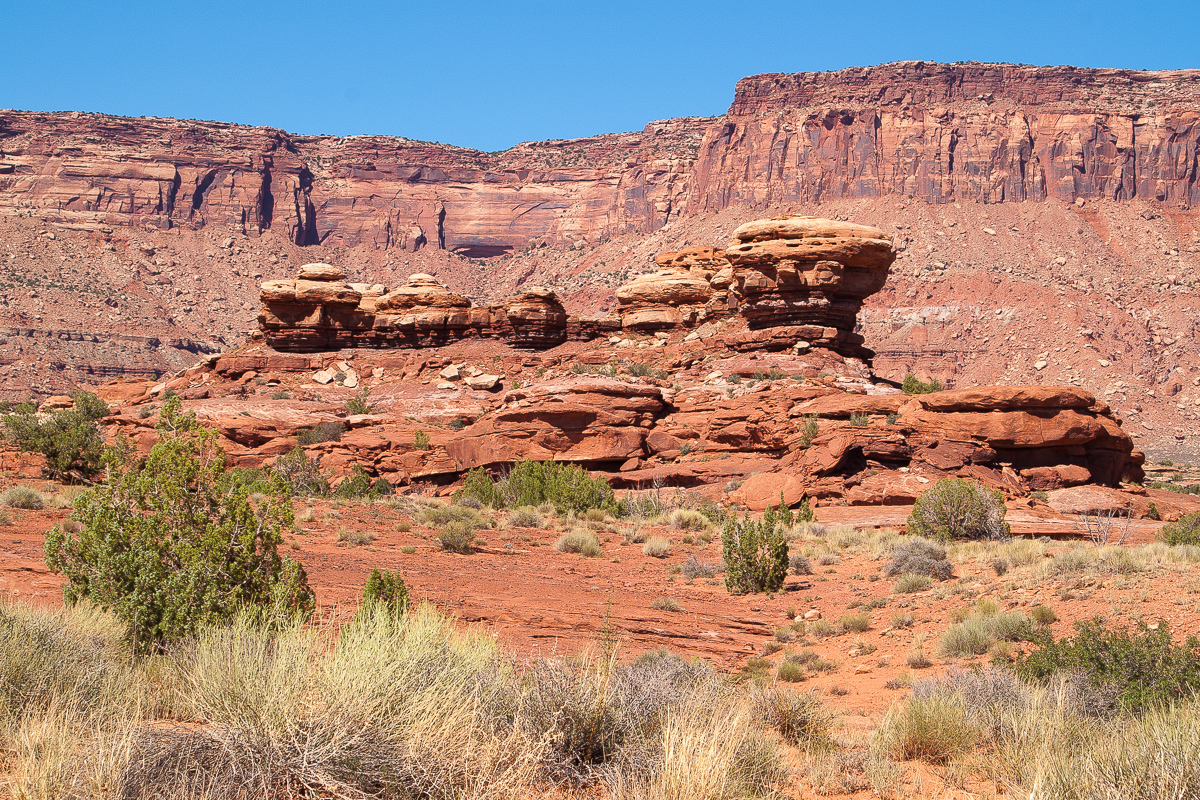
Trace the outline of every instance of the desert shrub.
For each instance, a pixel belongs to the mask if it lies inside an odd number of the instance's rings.
[[[816,415],[810,415],[803,418],[803,422],[800,423],[800,433],[801,439],[800,444],[801,448],[806,449],[810,446],[820,432],[819,424]]]
[[[520,506],[512,511],[508,517],[508,526],[515,528],[541,528],[543,524],[542,516],[538,512],[536,508],[532,506]]]
[[[816,559],[816,563],[821,566],[831,566],[840,563],[841,558],[837,553],[827,551],[817,554]]]
[[[414,449],[422,451],[426,451],[430,449],[431,445],[431,441],[429,436],[424,430],[417,430],[414,435]]]
[[[295,447],[292,451],[277,458],[272,474],[288,485],[293,495],[302,497],[325,496],[329,494],[329,483],[321,474],[315,463],[309,459],[302,447]]]
[[[469,522],[461,520],[448,522],[437,535],[437,541],[441,549],[460,554],[467,555],[472,553],[474,544],[477,538],[475,527]]]
[[[501,508],[508,506],[538,506],[550,502],[559,514],[571,512],[582,513],[592,509],[614,514],[619,511],[612,488],[603,477],[592,478],[581,466],[551,461],[518,461],[505,478],[497,482],[481,468],[470,471],[456,496],[473,496],[490,507]]]
[[[953,577],[953,566],[946,559],[946,550],[931,541],[918,538],[911,538],[904,541],[893,549],[890,561],[885,565],[884,572],[889,578],[904,574],[926,575],[942,581]]]
[[[327,442],[340,441],[345,431],[344,425],[339,422],[322,422],[310,429],[304,429],[297,431],[295,437],[300,446],[305,446]]]
[[[81,496],[70,519],[84,526],[77,534],[58,526],[46,535],[45,556],[48,568],[65,576],[64,599],[70,604],[86,598],[112,611],[130,626],[135,645],[141,650],[194,633],[202,626],[226,620],[243,606],[267,606],[282,610],[308,612],[315,603],[302,566],[276,552],[284,531],[294,522],[290,492],[280,479],[274,481],[274,491],[253,505],[245,489],[225,482],[226,458],[218,443],[218,434],[197,424],[194,414],[182,414],[178,397],[164,404],[158,427],[158,441],[143,461],[127,450],[111,449],[105,454],[106,478]]]
[[[379,604],[393,612],[402,613],[406,611],[409,603],[408,591],[401,574],[397,571],[380,570],[374,567],[364,586],[363,601],[364,606]]]
[[[377,481],[373,481],[361,465],[355,464],[350,473],[337,487],[332,496],[343,499],[357,499],[362,498],[377,499],[380,495],[380,489],[377,485]]]
[[[657,558],[665,558],[670,554],[672,545],[670,540],[664,537],[652,536],[644,542],[642,550],[643,554],[649,556]]]
[[[1018,612],[972,615],[962,622],[951,626],[939,641],[939,652],[944,657],[967,657],[983,655],[998,641],[1033,641],[1035,637],[1033,626],[1029,618]]]
[[[870,629],[872,622],[869,615],[862,613],[846,615],[838,620],[839,624],[846,630],[861,633]]]
[[[231,484],[243,486],[251,496],[257,494],[268,494],[272,488],[271,477],[268,471],[262,469],[248,468],[233,468],[228,470],[225,475],[225,480]]]
[[[624,365],[626,373],[635,377],[652,377],[658,379],[666,379],[667,373],[665,370],[653,367],[649,364],[640,362],[628,362]]]
[[[429,506],[422,510],[421,515],[422,522],[431,527],[438,527],[454,522],[460,522],[468,525],[473,529],[480,529],[490,527],[487,521],[477,510],[461,505],[443,505],[439,504]]]
[[[869,421],[869,416],[865,414],[852,413],[848,421],[850,426],[857,427],[865,427]]]
[[[342,528],[338,532],[338,541],[340,543],[352,546],[362,546],[374,542],[377,537],[375,533],[368,531]]]
[[[1058,621],[1058,615],[1049,607],[1044,605],[1038,605],[1031,609],[1030,614],[1031,618],[1039,625],[1046,626]]]
[[[564,553],[576,553],[586,557],[599,557],[602,553],[601,543],[597,535],[593,531],[577,528],[560,536],[553,545],[554,550]]]
[[[769,508],[761,520],[755,521],[747,515],[740,521],[732,518],[726,522],[722,536],[723,556],[726,566],[726,587],[732,593],[778,592],[782,587],[789,568],[788,546],[776,510]]]
[[[928,697],[914,697],[901,707],[892,710],[885,719],[880,734],[887,743],[892,757],[901,760],[914,759],[935,764],[943,764],[972,751],[979,738],[979,731],[967,718],[965,707],[961,699],[953,695],[936,694]]]
[[[1002,495],[976,482],[962,479],[943,479],[919,496],[907,521],[908,533],[947,542],[956,539],[999,539],[1007,537],[1011,531],[1004,520],[1006,512]]]
[[[455,504],[475,510],[481,510],[485,508],[485,505],[479,500],[470,496],[461,496],[454,499]]]
[[[1159,536],[1162,541],[1170,545],[1200,545],[1200,511],[1183,516],[1175,522],[1164,525],[1160,531]]]
[[[801,682],[807,679],[808,675],[807,670],[800,664],[786,659],[779,664],[777,671],[777,676],[779,680],[790,683]]]
[[[925,394],[939,391],[943,388],[941,383],[935,379],[931,379],[928,383],[918,380],[914,374],[906,374],[902,382],[902,392],[909,395]]]
[[[693,580],[697,578],[709,578],[721,571],[721,566],[700,560],[693,554],[681,565],[680,569],[685,578],[689,580]]]
[[[684,612],[683,607],[674,598],[664,597],[652,601],[650,605],[651,609],[671,612],[675,613]]]
[[[1111,690],[1121,706],[1132,711],[1141,711],[1191,697],[1200,690],[1200,639],[1192,635],[1180,644],[1173,644],[1168,624],[1160,620],[1154,630],[1141,621],[1135,631],[1106,627],[1099,618],[1076,622],[1075,636],[1056,639],[1046,630],[1033,637],[1038,648],[1017,660],[1015,669],[1018,675],[1031,680],[1045,681],[1053,676],[1075,673],[1085,674],[1093,685]]]
[[[677,529],[688,531],[699,531],[704,529],[709,523],[708,519],[700,512],[688,509],[677,509],[671,513],[670,520],[671,526]]]
[[[39,510],[43,508],[45,503],[43,495],[32,487],[22,486],[14,486],[5,490],[2,499],[4,505],[10,508],[15,508],[27,510]]]
[[[824,708],[818,696],[813,692],[799,692],[771,687],[755,694],[756,710],[765,724],[778,732],[787,743],[810,750],[825,750],[833,746],[834,716]]]
[[[895,592],[900,594],[924,591],[932,587],[933,583],[932,578],[927,575],[922,575],[910,573],[900,576],[895,585]]]
[[[374,409],[370,405],[369,399],[370,389],[365,387],[346,401],[346,410],[349,415],[364,415],[373,413]]]
[[[101,464],[105,448],[103,436],[97,421],[109,413],[108,406],[93,393],[78,391],[70,393],[74,403],[74,408],[54,411],[43,419],[37,416],[36,407],[29,404],[19,404],[13,412],[2,417],[5,438],[22,451],[39,453],[45,458],[47,471],[56,479],[83,482],[95,475]]]
[[[808,558],[801,553],[797,552],[789,555],[789,568],[792,575],[814,575],[813,567]]]
[[[903,612],[898,612],[891,617],[890,623],[893,628],[911,628],[915,621],[915,617],[911,613]]]

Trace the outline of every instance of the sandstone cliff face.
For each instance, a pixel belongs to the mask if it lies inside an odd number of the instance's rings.
[[[475,257],[499,255],[535,242],[598,241],[628,232],[651,232],[677,217],[744,204],[752,207],[850,197],[911,196],[938,203],[956,200],[994,202],[1081,198],[1150,199],[1189,205],[1200,201],[1200,71],[1154,72],[909,62],[836,72],[754,76],[740,81],[727,116],[651,122],[642,132],[526,144],[495,154],[392,137],[312,137],[221,123],[0,111],[0,214],[24,208],[66,224],[195,227],[213,223],[282,231],[296,244],[410,250],[432,245]]]
[[[721,209],[736,202],[756,206],[854,197],[909,196],[933,203],[968,201],[985,203],[1104,198],[1122,200],[1141,198],[1186,205],[1200,203],[1197,156],[1200,145],[1200,71],[1144,72],[983,64],[950,65],[909,62],[828,73],[753,76],[740,81],[727,117],[707,130],[688,197],[690,211]]]

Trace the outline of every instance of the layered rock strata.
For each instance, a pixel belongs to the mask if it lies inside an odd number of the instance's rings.
[[[732,347],[743,350],[825,347],[848,356],[869,359],[871,355],[853,329],[863,299],[882,288],[896,255],[890,242],[878,228],[812,217],[791,216],[748,223],[738,228],[727,250],[698,246],[656,255],[657,270],[615,290],[619,305],[616,319],[570,319],[554,292],[533,288],[498,307],[477,307],[427,274],[411,275],[405,285],[389,292],[382,285],[346,284],[344,272],[328,265],[305,265],[294,280],[274,280],[262,284],[260,326],[273,348],[309,351],[356,347],[438,346],[454,340],[479,336],[504,339],[519,347],[546,348],[570,339],[588,339],[617,331],[650,332],[693,328],[720,319],[742,316],[751,331],[730,339]]]
[[[568,339],[568,317],[554,291],[535,288],[508,300],[503,307],[475,307],[467,297],[453,293],[430,275],[412,274],[404,285],[389,292],[381,285],[347,284],[343,272],[328,265],[315,264],[302,267],[297,278],[264,282],[262,289],[263,308],[259,317],[259,326],[270,346],[289,351],[316,351],[358,348],[435,347],[464,338],[479,337],[502,338],[517,346],[536,348],[553,346]]]

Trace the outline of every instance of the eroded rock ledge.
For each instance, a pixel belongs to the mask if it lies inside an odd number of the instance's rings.
[[[862,300],[882,288],[896,254],[889,239],[878,228],[818,218],[793,216],[752,222],[738,228],[726,250],[697,246],[656,256],[658,270],[617,289],[618,313],[613,318],[585,319],[569,316],[553,291],[536,288],[507,300],[503,305],[479,307],[426,274],[411,275],[406,284],[390,291],[382,285],[348,283],[342,270],[322,263],[303,266],[295,279],[264,282],[259,323],[269,345],[280,350],[298,352],[367,347],[431,347],[473,337],[497,338],[521,348],[543,349],[571,340],[588,340],[617,333],[691,329],[710,321],[742,316],[751,332],[736,345],[742,350],[823,347],[848,356],[870,359],[853,329]]]

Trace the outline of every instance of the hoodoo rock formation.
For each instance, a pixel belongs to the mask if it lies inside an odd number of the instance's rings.
[[[430,275],[415,274],[399,289],[344,283],[345,274],[331,265],[304,265],[295,280],[274,280],[263,283],[259,324],[269,344],[277,349],[299,351],[355,347],[435,346],[470,337],[502,338],[519,347],[546,348],[570,339],[585,340],[620,330],[648,332],[689,328],[741,314],[751,330],[734,341],[741,350],[820,346],[869,361],[870,355],[853,329],[863,299],[882,288],[896,254],[881,229],[811,217],[782,217],[746,224],[736,230],[729,248],[694,247],[655,256],[659,269],[617,289],[618,318],[584,320],[569,317],[553,292],[535,288],[496,307],[474,307],[468,298],[451,292]]]
[[[347,283],[341,269],[319,263],[301,267],[295,279],[264,282],[260,323],[265,340],[162,385],[187,395],[215,375],[245,385],[249,378],[283,386],[289,374],[337,389],[358,387],[361,374],[386,410],[348,419],[351,429],[339,441],[318,445],[322,465],[341,471],[356,463],[398,485],[423,480],[451,484],[473,467],[502,468],[521,459],[573,461],[600,472],[618,487],[675,486],[721,496],[734,486],[731,498],[755,510],[780,501],[876,505],[911,503],[937,477],[969,477],[1014,497],[1092,483],[1113,487],[1141,476],[1142,457],[1106,403],[1078,388],[1029,386],[980,387],[909,396],[873,378],[868,352],[852,329],[862,300],[882,287],[896,252],[879,228],[812,217],[782,217],[742,224],[725,250],[702,246],[658,254],[658,270],[618,289],[619,318],[589,319],[568,316],[553,293],[534,289],[499,307],[477,307],[427,274],[414,274],[399,288]],[[257,415],[213,399],[196,407],[229,438],[236,463],[256,466],[291,448],[295,431],[331,420],[328,405],[304,413],[267,406]],[[496,375],[444,356],[472,345],[492,354]],[[457,424],[431,432],[426,448],[416,444],[430,411]],[[637,370],[626,359],[624,379],[618,373],[621,356],[645,353]]]

